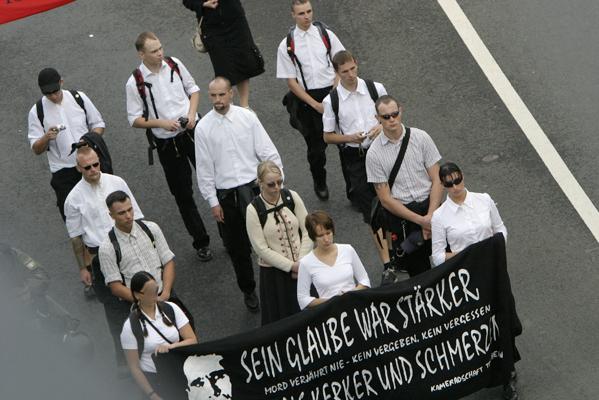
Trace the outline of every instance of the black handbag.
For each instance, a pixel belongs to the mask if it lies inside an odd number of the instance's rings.
[[[388,230],[389,225],[388,222],[388,213],[382,205],[377,195],[372,201],[371,208],[370,225],[373,231],[376,232],[381,228]],[[394,165],[391,171],[388,182],[389,190],[391,191],[395,180],[404,158],[410,136],[410,128],[406,126],[406,131],[404,139],[402,141],[401,147]]]

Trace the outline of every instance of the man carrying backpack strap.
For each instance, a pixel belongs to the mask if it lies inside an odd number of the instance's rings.
[[[81,173],[76,170],[76,155],[71,153],[72,145],[78,143],[82,136],[91,131],[100,134],[104,132],[105,124],[100,113],[90,99],[82,92],[71,90],[62,90],[63,80],[55,68],[45,68],[38,74],[38,83],[43,96],[29,111],[28,120],[28,139],[34,154],[39,155],[46,154],[52,176],[50,183],[55,192],[59,211],[64,222],[64,203],[68,194],[81,178]]]
[[[175,255],[170,249],[161,229],[155,222],[140,220],[135,220],[135,213],[129,195],[123,191],[115,191],[106,196],[106,205],[114,222],[114,226],[98,249],[99,264],[105,283],[109,288],[113,295],[124,301],[127,307],[123,307],[120,316],[120,328],[129,314],[130,306],[134,301],[130,288],[130,281],[136,272],[145,271],[151,274],[158,285],[158,301],[171,301],[179,305],[190,321],[191,326],[194,326],[193,319],[173,290],[175,278]]]
[[[142,62],[126,83],[128,121],[132,127],[145,129],[150,145],[149,155],[156,148],[160,162],[163,168],[170,192],[174,196],[186,229],[193,239],[193,245],[201,261],[208,261],[213,257],[209,247],[210,239],[200,216],[193,196],[192,181],[192,165],[195,169],[194,129],[198,118],[197,111],[199,103],[199,88],[183,63],[178,58],[164,57],[161,43],[153,32],[142,32],[134,44]]]
[[[324,142],[332,144],[336,144],[339,148],[342,170],[346,183],[346,193],[353,206],[362,213],[364,222],[370,224],[371,204],[376,195],[373,185],[367,182],[366,165],[366,154],[371,143],[382,132],[382,127],[376,118],[375,102],[380,96],[388,94],[382,84],[359,78],[357,61],[349,51],[344,50],[335,54],[333,58],[333,66],[339,78],[339,85],[323,100],[324,112],[323,116]],[[382,263],[387,264],[390,259],[383,233],[379,231],[379,238],[374,240]]]
[[[315,193],[319,199],[324,200],[328,199],[329,193],[326,181],[326,144],[323,140],[322,114],[323,110],[322,100],[327,96],[335,82],[335,72],[332,65],[331,56],[344,48],[336,35],[322,24],[317,22],[312,23],[313,16],[311,3],[307,0],[292,0],[291,5],[292,10],[291,14],[296,24],[285,38],[280,42],[277,53],[277,78],[286,80],[290,93],[286,96],[286,100],[299,103],[293,108],[297,115],[291,117],[307,143],[307,156],[313,180]]]

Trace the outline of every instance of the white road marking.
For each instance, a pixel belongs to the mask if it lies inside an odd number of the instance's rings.
[[[595,238],[599,243],[599,212],[582,188],[516,91],[499,66],[460,7],[455,0],[437,0],[472,55],[542,160],[560,187]]]

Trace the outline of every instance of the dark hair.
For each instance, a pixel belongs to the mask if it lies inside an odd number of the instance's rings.
[[[378,109],[381,103],[382,104],[388,104],[392,102],[393,102],[399,107],[397,108],[401,108],[401,105],[398,100],[394,97],[390,95],[384,95],[379,97],[375,103],[375,109],[378,114]]]
[[[335,71],[338,71],[340,65],[353,61],[355,62],[355,59],[351,52],[350,52],[346,50],[342,50],[335,53],[335,54],[332,59],[332,63]]]
[[[136,314],[142,326],[142,330],[144,337],[148,337],[148,331],[146,325],[146,320],[145,316],[143,316],[138,300],[135,296],[135,292],[140,292],[143,288],[146,283],[151,280],[155,281],[153,275],[146,271],[140,271],[135,273],[130,282],[130,288],[134,301],[132,309]],[[160,302],[157,302],[156,306],[158,309],[166,326],[173,326],[174,324],[166,315]]]
[[[135,47],[137,51],[141,51],[144,49],[145,43],[148,39],[154,40],[158,40],[158,38],[153,32],[145,31],[140,34],[137,38],[135,42]]]
[[[305,221],[305,226],[307,230],[309,238],[313,241],[315,241],[317,236],[315,231],[317,226],[321,226],[324,230],[330,230],[335,233],[334,223],[330,215],[326,211],[317,210],[307,215]]]
[[[447,162],[443,164],[442,164],[439,169],[439,177],[441,181],[443,181],[445,177],[450,176],[454,173],[458,173],[461,177],[462,176],[462,172],[458,165],[452,162]]]
[[[118,190],[111,193],[107,196],[105,201],[106,201],[107,208],[110,209],[112,205],[116,202],[120,202],[118,203],[124,202],[128,199],[130,199],[129,195],[123,191],[119,190]]]

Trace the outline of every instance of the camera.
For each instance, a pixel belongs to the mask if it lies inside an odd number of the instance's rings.
[[[418,229],[410,233],[405,240],[401,242],[400,246],[403,251],[403,254],[408,255],[419,249],[424,243],[424,239],[423,237],[422,230]]]
[[[178,119],[179,125],[180,123],[181,128],[186,129],[186,127],[189,121],[189,119],[185,117],[181,117]]]
[[[57,131],[61,131],[66,129],[66,126],[64,124],[60,124],[55,127],[56,132]]]

